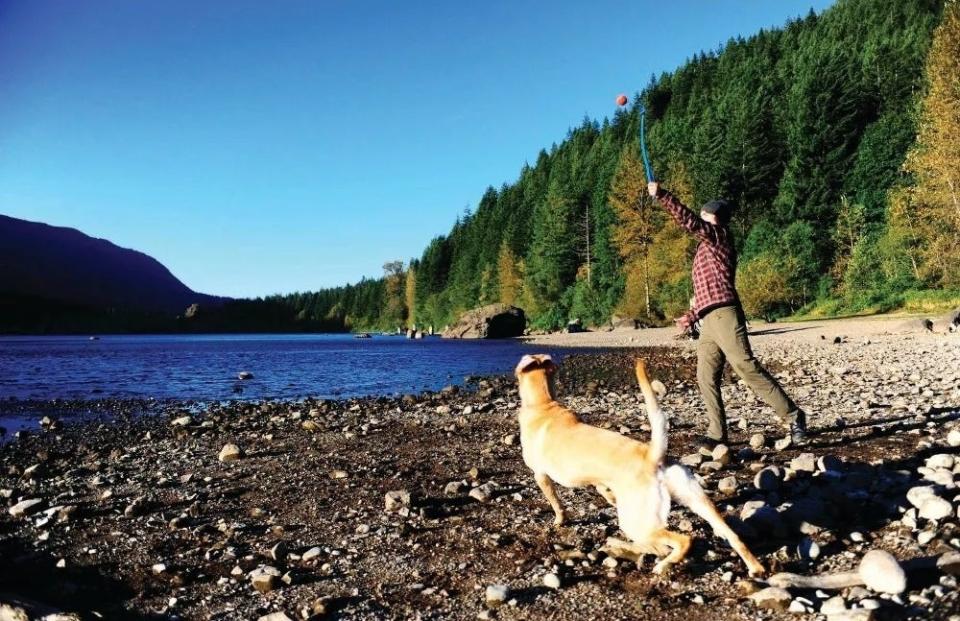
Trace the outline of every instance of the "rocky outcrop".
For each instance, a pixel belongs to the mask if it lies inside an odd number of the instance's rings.
[[[491,304],[464,313],[455,324],[445,329],[442,335],[445,338],[470,338],[485,339],[510,338],[522,335],[525,328],[526,320],[524,311],[519,308],[503,304]]]

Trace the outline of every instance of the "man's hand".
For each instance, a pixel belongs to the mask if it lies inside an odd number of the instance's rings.
[[[659,191],[660,183],[655,181],[653,181],[648,183],[647,188],[649,193],[651,197],[656,197]]]

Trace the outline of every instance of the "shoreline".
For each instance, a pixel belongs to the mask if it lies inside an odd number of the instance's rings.
[[[68,425],[58,431],[34,433],[0,447],[0,559],[2,590],[90,619],[94,611],[112,619],[255,619],[274,612],[294,618],[393,619],[546,619],[564,621],[592,616],[614,618],[754,619],[758,612],[746,595],[745,567],[702,521],[676,508],[670,526],[696,536],[688,562],[666,580],[650,575],[651,559],[612,562],[601,550],[607,536],[618,536],[615,512],[590,490],[559,490],[573,521],[561,529],[550,527],[552,514],[521,458],[517,437],[515,384],[508,375],[479,379],[475,391],[449,389],[417,395],[300,402],[237,402],[213,405],[192,415],[173,407],[159,416],[120,417],[116,423]],[[924,484],[926,459],[955,452],[946,437],[960,433],[960,334],[852,335],[838,343],[813,333],[777,332],[755,337],[761,360],[810,413],[819,434],[809,448],[775,451],[771,442],[783,433],[770,411],[734,382],[725,382],[734,458],[729,464],[694,466],[717,505],[768,567],[805,574],[851,569],[867,549],[886,549],[902,561],[960,547],[957,516],[932,521],[899,513],[907,489]],[[667,347],[586,351],[566,359],[558,376],[561,400],[585,420],[646,441],[646,421],[629,362],[639,352],[669,391],[662,404],[671,417],[670,457],[688,459],[703,422],[691,343]],[[886,614],[917,614],[946,619],[960,610],[957,590],[942,587],[939,575],[912,584],[900,603],[872,592],[841,591],[848,606],[875,599]],[[806,470],[804,453],[835,456],[841,465],[832,474]],[[489,585],[506,585],[514,602],[492,610],[483,601]],[[754,486],[756,471],[776,466],[781,474],[775,491]],[[21,517],[8,513],[18,502],[35,498],[42,501]],[[218,459],[226,444],[237,444],[243,456],[230,462]],[[821,552],[815,559],[798,556],[796,549],[815,543]],[[753,452],[748,442],[756,432],[767,436],[764,446]],[[797,619],[792,612],[764,611],[765,619]],[[560,577],[560,589],[543,587],[547,573]],[[734,479],[735,493],[720,492],[720,481]]]

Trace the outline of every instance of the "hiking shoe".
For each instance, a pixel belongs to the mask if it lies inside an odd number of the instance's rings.
[[[788,434],[793,445],[798,446],[806,444],[808,440],[806,418],[806,413],[802,410],[797,410],[794,422],[789,425],[789,430]]]

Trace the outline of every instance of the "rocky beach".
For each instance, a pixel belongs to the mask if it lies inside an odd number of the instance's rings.
[[[724,389],[732,433],[730,445],[702,455],[692,445],[704,419],[695,380],[695,343],[674,340],[670,329],[536,336],[536,344],[602,347],[566,358],[559,374],[560,399],[585,420],[646,441],[649,428],[632,375],[631,358],[642,355],[667,392],[661,402],[671,419],[670,456],[696,471],[716,504],[772,573],[769,582],[748,580],[742,562],[698,517],[675,507],[670,526],[697,536],[687,562],[667,576],[651,575],[652,556],[630,561],[605,544],[618,534],[615,512],[592,490],[559,490],[572,520],[560,528],[520,456],[515,383],[511,377],[479,377],[434,393],[364,399],[233,402],[202,406],[180,401],[4,402],[5,409],[47,413],[48,418],[0,447],[0,619],[640,619],[952,619],[960,615],[960,536],[956,480],[960,470],[960,334],[906,320],[860,320],[754,325],[753,343],[760,359],[809,414],[814,435],[804,447],[784,446],[773,413],[730,375]],[[101,415],[84,422],[71,422],[80,411]]]

